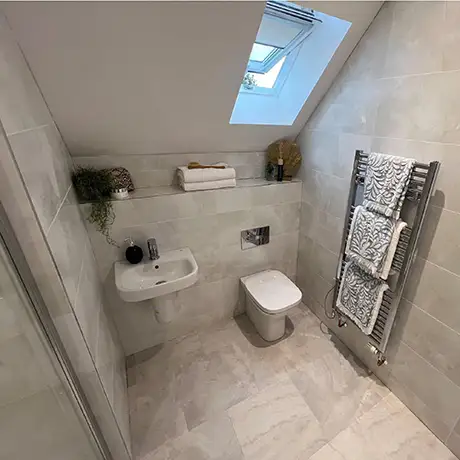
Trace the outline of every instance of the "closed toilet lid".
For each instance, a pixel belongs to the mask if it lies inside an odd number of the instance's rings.
[[[271,314],[280,313],[298,304],[301,300],[302,294],[299,288],[285,275],[279,271],[275,270],[268,270],[242,278],[242,282],[248,293],[261,309],[265,312]]]

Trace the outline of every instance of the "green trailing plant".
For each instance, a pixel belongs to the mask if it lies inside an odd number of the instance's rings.
[[[117,243],[111,236],[111,228],[115,218],[115,214],[112,203],[110,199],[112,190],[117,186],[110,170],[104,169],[98,170],[91,167],[80,167],[75,169],[72,175],[72,181],[81,202],[90,202],[91,208],[87,220],[96,227],[99,232],[104,235],[108,243],[118,247]]]

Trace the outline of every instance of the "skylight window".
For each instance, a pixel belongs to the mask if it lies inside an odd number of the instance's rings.
[[[303,8],[291,2],[280,0],[268,0],[265,5],[265,9],[247,62],[245,74],[238,93],[230,120],[230,124],[259,125],[292,125],[302,109],[350,27],[351,23],[345,20],[328,15],[319,11]]]
[[[255,86],[259,88],[263,88],[272,89],[276,82],[285,61],[287,57],[283,57],[279,62],[277,62],[275,66],[271,68],[268,72],[260,74],[256,73],[250,73],[252,74],[255,82]]]
[[[265,94],[274,93],[282,84],[286,77],[296,55],[295,51],[311,33],[317,20],[312,10],[307,10],[287,1],[273,1],[269,0],[266,5],[265,11],[250,55],[246,74],[242,84],[242,90],[260,92]],[[265,91],[257,91],[262,87]],[[290,59],[286,59],[289,55]]]

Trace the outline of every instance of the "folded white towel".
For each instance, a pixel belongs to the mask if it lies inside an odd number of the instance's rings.
[[[212,181],[202,182],[195,182],[189,183],[180,181],[180,185],[184,191],[193,191],[204,190],[217,189],[231,187],[236,187],[236,179],[225,179],[223,180]]]
[[[230,179],[236,179],[236,174],[235,169],[230,167],[225,163],[217,163],[212,166],[226,166],[225,169],[205,168],[207,169],[190,169],[186,166],[178,167],[178,173],[179,182],[192,183],[196,183],[216,181]]]

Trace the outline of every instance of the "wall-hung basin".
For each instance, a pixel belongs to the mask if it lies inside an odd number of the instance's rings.
[[[118,292],[122,299],[128,302],[137,302],[155,298],[169,294],[186,288],[194,284],[198,279],[198,266],[190,248],[184,248],[163,253],[159,259],[153,261],[149,260],[133,265],[127,262],[115,262],[115,281]]]

